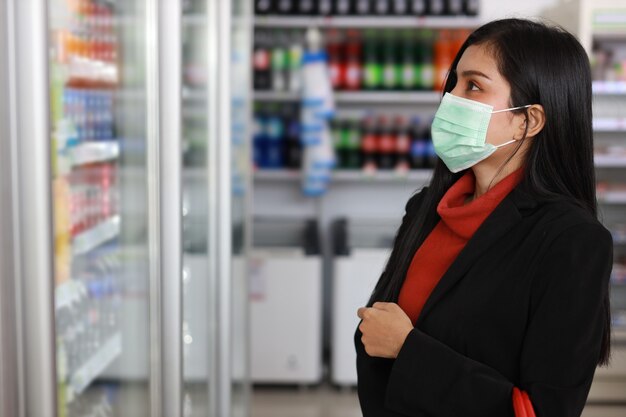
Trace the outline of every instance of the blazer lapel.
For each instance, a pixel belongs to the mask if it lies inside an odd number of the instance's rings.
[[[515,187],[502,201],[485,220],[470,239],[436,285],[426,302],[414,326],[418,327],[437,302],[464,276],[466,272],[478,258],[488,252],[490,246],[494,243],[521,220],[523,215],[523,209],[534,206],[536,202],[519,187]]]

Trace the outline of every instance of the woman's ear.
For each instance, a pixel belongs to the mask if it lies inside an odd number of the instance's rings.
[[[519,128],[519,138],[521,139],[526,132],[526,137],[533,137],[540,133],[543,128],[545,124],[545,114],[543,106],[536,104],[528,108],[526,113],[527,117],[522,122]]]

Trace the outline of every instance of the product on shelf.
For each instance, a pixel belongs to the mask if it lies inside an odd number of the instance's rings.
[[[477,16],[479,9],[479,0],[254,0],[256,15],[304,15],[309,16],[313,15],[328,16],[464,16]]]
[[[298,106],[288,105],[275,105],[257,105],[255,109],[253,132],[253,159],[256,169],[300,169],[302,156],[301,132]]]

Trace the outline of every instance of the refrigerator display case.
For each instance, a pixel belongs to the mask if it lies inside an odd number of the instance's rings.
[[[15,349],[0,349],[1,363],[16,363],[12,372],[3,374],[2,382],[17,389],[3,391],[2,415],[47,417],[120,416],[242,416],[248,414],[246,339],[234,350],[232,336],[246,334],[244,257],[247,249],[247,163],[247,107],[247,40],[250,35],[246,14],[251,8],[242,1],[230,2],[127,0],[11,0],[0,5],[0,22],[5,29],[0,37],[8,68],[0,74],[3,130],[2,172],[11,174],[1,197],[12,196],[11,204],[2,204],[2,248],[7,247],[16,267],[1,266],[1,286],[17,296],[13,305],[4,304],[14,314],[0,315],[3,340],[15,340]],[[192,288],[186,255],[202,255],[202,269],[192,277],[201,284]],[[195,381],[191,377],[196,358],[205,365]],[[204,307],[203,315],[193,317],[194,304]],[[195,223],[187,221],[192,210],[201,220]],[[189,101],[190,86],[197,98],[195,105]],[[187,27],[201,28],[187,37]],[[188,348],[195,346],[195,359]],[[191,207],[189,200],[202,202]]]

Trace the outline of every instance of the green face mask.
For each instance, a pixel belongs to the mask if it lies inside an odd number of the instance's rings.
[[[432,138],[435,151],[451,172],[455,173],[468,168],[485,159],[495,152],[497,148],[507,145],[516,141],[515,139],[499,145],[495,145],[485,142],[491,114],[531,107],[528,105],[494,111],[492,106],[476,101],[456,96],[450,93],[445,93],[433,121],[431,129]]]

